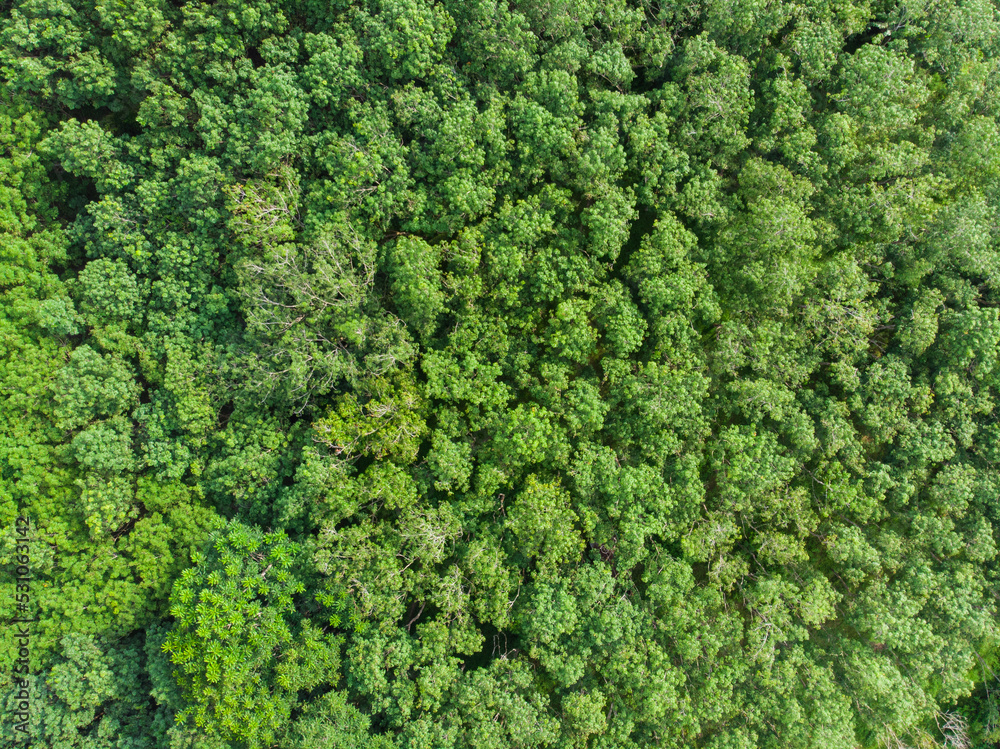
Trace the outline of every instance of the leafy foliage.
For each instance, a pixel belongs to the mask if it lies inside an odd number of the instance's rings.
[[[49,746],[220,749],[227,747],[525,748],[979,746],[996,740],[1000,360],[1000,10],[993,0],[794,2],[275,0],[109,3],[15,0],[0,11],[0,517],[0,562],[16,569],[15,518],[32,519],[31,731]],[[13,619],[16,580],[8,573],[0,606]],[[4,670],[16,662],[14,642],[2,642]]]

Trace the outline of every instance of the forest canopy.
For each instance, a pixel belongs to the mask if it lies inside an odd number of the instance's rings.
[[[1000,630],[1000,5],[988,0],[10,0],[0,11],[0,591],[0,732],[13,742],[19,693],[31,692],[28,734],[51,749],[837,749],[995,746],[1000,739]],[[16,675],[17,564],[17,518],[30,518],[30,674]]]

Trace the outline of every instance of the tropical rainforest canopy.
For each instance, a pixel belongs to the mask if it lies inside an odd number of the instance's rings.
[[[985,747],[1000,739],[997,611],[1000,571],[1000,13],[996,0],[8,0],[0,6],[0,547],[2,621],[15,619],[15,518],[31,518],[30,732],[36,745],[60,749],[538,749]],[[18,646],[9,624],[0,642],[4,742],[12,739]]]

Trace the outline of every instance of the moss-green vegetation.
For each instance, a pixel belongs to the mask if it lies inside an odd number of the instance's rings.
[[[31,729],[37,745],[61,749],[759,749],[992,746],[999,738],[996,612],[1000,578],[1000,11],[995,0],[16,0],[0,5],[0,516],[0,615],[14,619],[14,518],[31,516]],[[0,637],[4,742],[13,736],[15,639]]]

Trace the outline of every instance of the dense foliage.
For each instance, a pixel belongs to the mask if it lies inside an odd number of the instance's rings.
[[[38,746],[89,749],[533,749],[987,747],[1000,740],[997,607],[1000,576],[1000,6],[987,0],[12,0],[0,10],[0,507],[3,616],[14,618],[14,518],[32,519],[32,732]],[[5,740],[10,739],[16,641],[0,643]]]

